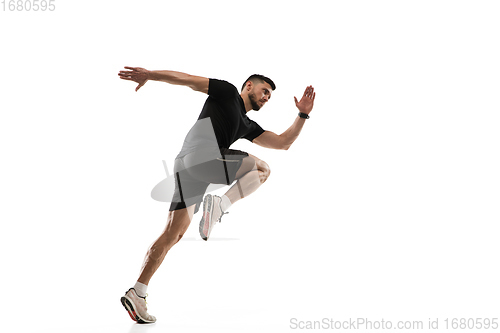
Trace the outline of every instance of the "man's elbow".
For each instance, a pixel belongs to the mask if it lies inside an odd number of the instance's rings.
[[[280,135],[280,138],[279,145],[278,149],[283,150],[288,150],[291,146],[293,142],[290,142],[290,140],[287,140],[287,138]]]
[[[284,144],[281,146],[281,150],[288,150],[291,146],[293,144],[289,143],[291,144]]]

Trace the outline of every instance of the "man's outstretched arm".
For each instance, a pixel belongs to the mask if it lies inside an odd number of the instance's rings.
[[[293,124],[286,131],[279,135],[270,131],[266,131],[252,141],[263,147],[267,148],[288,150],[292,144],[298,137],[305,123],[306,119],[297,116]],[[295,96],[295,103],[300,112],[308,115],[312,110],[314,104],[315,94],[313,86],[310,86],[306,88],[303,96],[299,102]]]
[[[137,91],[149,80],[162,81],[170,84],[187,86],[196,91],[202,92],[208,94],[209,79],[204,77],[196,76],[180,72],[166,70],[156,71],[151,71],[138,67],[125,67],[126,70],[120,71],[118,75],[121,79],[133,81],[139,83],[135,90]]]

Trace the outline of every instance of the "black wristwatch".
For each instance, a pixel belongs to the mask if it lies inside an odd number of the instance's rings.
[[[309,115],[301,112],[298,113],[300,114],[298,114],[300,118],[308,119],[310,118]]]

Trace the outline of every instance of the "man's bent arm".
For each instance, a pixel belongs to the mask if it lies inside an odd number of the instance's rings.
[[[286,131],[279,135],[275,133],[270,131],[266,131],[259,136],[253,140],[253,142],[263,147],[268,148],[277,149],[288,150],[292,144],[298,137],[305,123],[306,119],[297,116],[294,122]]]
[[[306,119],[299,116],[298,115],[293,124],[284,132],[280,136],[270,131],[266,131],[252,141],[261,146],[268,148],[288,150],[292,144],[298,137],[305,123]],[[303,96],[299,102],[296,97],[294,97],[295,103],[300,112],[308,115],[312,110],[314,105],[315,95],[314,89],[312,86],[308,86],[305,91]]]

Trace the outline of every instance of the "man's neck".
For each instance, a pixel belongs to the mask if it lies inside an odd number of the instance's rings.
[[[244,103],[245,107],[246,113],[248,113],[248,111],[252,110],[252,106],[249,98],[248,95],[244,94],[240,94],[241,97]]]

